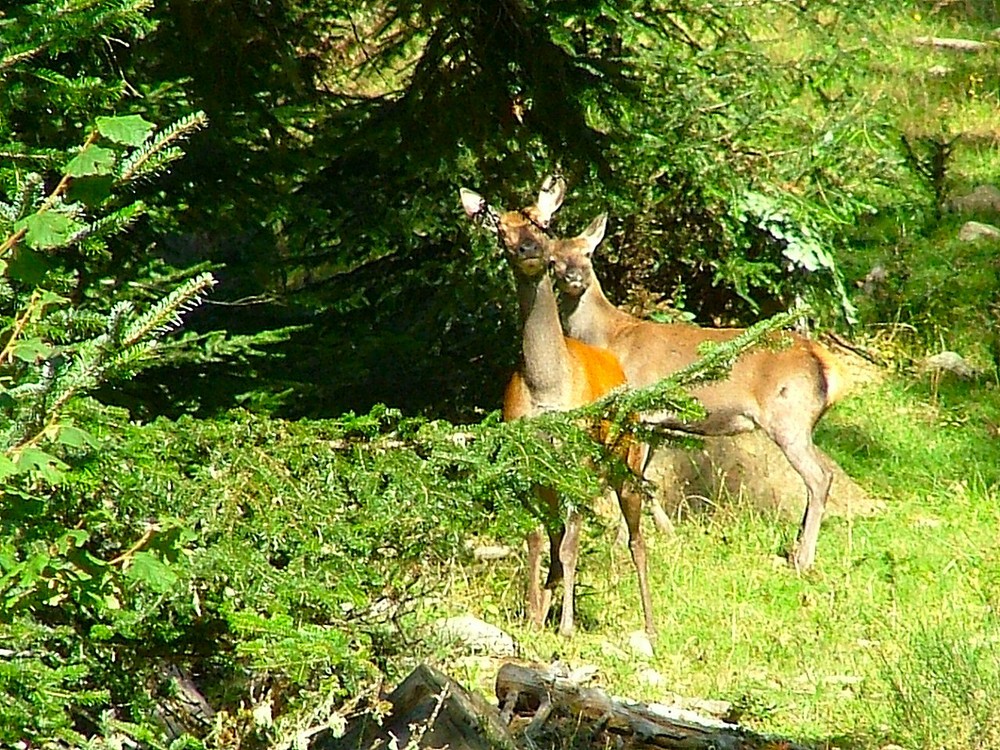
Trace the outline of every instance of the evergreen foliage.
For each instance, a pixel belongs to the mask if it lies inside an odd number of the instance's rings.
[[[0,14],[0,316],[0,578],[0,743],[9,746],[59,743],[75,747],[93,736],[107,736],[105,711],[135,678],[105,662],[106,642],[126,636],[150,591],[159,591],[171,575],[160,558],[178,550],[183,538],[166,530],[154,544],[146,533],[129,549],[105,556],[100,528],[87,524],[87,508],[78,500],[57,510],[54,498],[60,484],[101,445],[94,430],[106,419],[106,409],[89,397],[104,384],[127,379],[155,361],[158,343],[216,283],[209,273],[195,274],[144,306],[115,295],[99,272],[111,240],[129,230],[146,207],[130,190],[138,181],[151,181],[181,154],[176,144],[206,122],[200,113],[181,119],[161,131],[138,115],[116,115],[125,93],[125,81],[97,76],[87,46],[99,40],[135,36],[149,29],[145,2],[84,2],[59,8],[45,3],[23,5]],[[100,619],[116,616],[118,626],[97,627]],[[70,146],[69,138],[81,138],[82,146]],[[81,122],[92,123],[81,135]]]
[[[610,210],[612,222],[601,268],[610,296],[619,302],[698,319],[748,324],[802,299],[826,325],[851,320],[852,306],[832,256],[862,216],[899,198],[924,199],[912,186],[893,126],[880,108],[842,89],[852,53],[825,46],[782,65],[766,53],[768,23],[777,11],[766,4],[681,2],[664,12],[657,3],[608,0],[583,6],[554,2],[323,2],[260,6],[238,16],[226,2],[173,0],[157,8],[158,26],[141,58],[129,61],[140,79],[190,78],[187,103],[207,112],[217,126],[194,146],[174,183],[196,210],[177,217],[183,254],[227,263],[227,296],[250,304],[214,310],[217,326],[247,334],[271,332],[259,355],[214,365],[201,363],[171,375],[177,403],[206,412],[235,401],[292,415],[331,416],[384,402],[411,413],[467,419],[499,402],[501,385],[516,356],[516,315],[508,279],[487,245],[466,235],[455,199],[458,186],[476,187],[516,204],[547,173],[559,168],[568,176],[573,197],[558,231],[569,235],[598,211]],[[819,3],[791,11],[799,24],[829,35]],[[861,0],[837,7],[838,24],[862,24],[873,5]],[[484,362],[483,350],[501,355]]]
[[[80,569],[56,557],[48,558],[39,577],[63,597],[86,597],[91,606],[62,610],[56,621],[84,634],[72,640],[85,656],[68,675],[65,664],[31,665],[20,676],[63,684],[77,678],[82,699],[63,706],[63,717],[128,702],[132,713],[110,712],[119,732],[136,738],[144,732],[164,743],[179,735],[159,721],[157,711],[171,710],[172,670],[200,677],[211,705],[221,711],[214,729],[273,744],[315,711],[318,699],[340,703],[359,693],[392,664],[407,664],[402,645],[423,638],[415,605],[437,591],[439,568],[468,560],[470,528],[476,536],[507,540],[521,536],[545,510],[533,508],[532,484],[555,487],[578,506],[600,493],[599,467],[614,466],[613,451],[627,432],[644,431],[631,417],[637,407],[699,413],[678,386],[717,376],[722,365],[786,320],[777,319],[713,349],[704,361],[647,390],[616,393],[599,403],[572,412],[504,423],[495,412],[479,424],[462,426],[406,416],[386,407],[322,422],[281,422],[236,411],[224,420],[162,420],[145,427],[117,425],[101,451],[91,456],[47,504],[56,519],[79,513],[87,530],[61,543],[69,550],[93,549],[86,558],[95,583],[53,582]],[[247,722],[239,707],[255,700],[275,706],[275,725]],[[15,588],[18,612],[52,603]],[[612,421],[620,425],[603,446],[593,441],[595,423]],[[41,529],[28,532],[20,545],[40,548],[47,535]],[[208,726],[187,726],[192,737],[205,737]],[[59,633],[35,630],[32,637],[55,639]],[[136,539],[124,552],[111,545]],[[163,472],[167,466],[186,467],[183,472]],[[8,690],[15,694],[22,685],[14,680]]]
[[[855,321],[854,299],[835,261],[860,224],[882,211],[928,215],[943,194],[944,166],[929,177],[883,107],[852,86],[848,68],[868,53],[825,44],[783,61],[766,29],[778,11],[822,38],[834,25],[859,25],[877,4],[870,2],[774,4],[603,0],[584,4],[539,0],[232,3],[210,0],[88,0],[0,9],[0,744],[35,746],[300,746],[318,727],[337,725],[336,707],[404,667],[423,636],[416,603],[440,586],[439,569],[468,561],[469,535],[511,540],[538,520],[530,489],[540,483],[581,504],[598,493],[624,439],[660,440],[635,415],[664,407],[694,419],[701,413],[683,389],[721,374],[745,346],[781,344],[774,331],[808,314],[828,326]],[[456,199],[458,186],[480,187],[512,206],[553,169],[573,184],[560,235],[605,209],[614,219],[600,271],[614,299],[670,317],[747,322],[786,308],[652,389],[616,394],[581,410],[503,424],[495,411],[519,345],[511,283],[492,243],[465,232]],[[901,274],[893,295],[863,303],[861,315],[931,317],[956,308],[951,294],[904,295]],[[220,278],[223,301],[194,319],[201,336],[171,336]],[[179,699],[188,677],[217,712],[199,716]],[[979,251],[965,250],[983,297],[997,286]],[[898,702],[910,713],[932,697],[899,689]],[[594,441],[594,423],[613,424],[603,445]],[[955,276],[950,256],[933,278]],[[159,412],[185,417],[136,422]],[[264,413],[313,417],[288,422]]]

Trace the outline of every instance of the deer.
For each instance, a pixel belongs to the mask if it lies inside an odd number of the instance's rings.
[[[728,436],[761,429],[777,446],[804,482],[808,499],[795,542],[788,554],[789,563],[799,572],[814,565],[820,525],[834,476],[813,443],[813,432],[820,418],[843,395],[845,380],[831,352],[820,344],[793,332],[784,331],[774,335],[767,346],[751,349],[737,360],[726,378],[691,389],[707,413],[703,419],[686,424],[670,413],[640,416],[643,423],[700,436]],[[607,231],[607,214],[600,214],[573,243],[550,243],[552,272],[559,292],[560,318],[565,335],[611,351],[619,359],[631,387],[649,386],[697,360],[701,344],[724,342],[744,332],[740,328],[714,329],[687,323],[663,323],[638,318],[617,308],[605,295],[593,267],[593,254]],[[644,446],[643,464],[648,457],[649,447]]]
[[[543,182],[535,204],[522,209],[500,212],[490,207],[480,195],[463,187],[460,192],[463,208],[470,219],[479,221],[494,234],[515,276],[521,328],[521,363],[506,385],[502,413],[504,421],[527,418],[548,412],[570,410],[586,405],[627,383],[626,375],[616,357],[607,350],[564,336],[548,262],[556,244],[566,247],[561,252],[592,252],[593,248],[580,247],[590,241],[589,236],[552,241],[544,234],[565,196],[565,182],[549,177]],[[528,577],[526,609],[530,623],[538,629],[544,626],[555,586],[563,580],[563,600],[558,633],[569,638],[574,632],[574,593],[582,515],[572,503],[563,521],[560,517],[559,495],[550,487],[536,486],[533,491],[552,522],[528,534]],[[640,527],[643,494],[629,477],[618,477],[619,471],[608,477],[619,503],[628,532],[630,554],[636,571],[646,633],[652,640],[656,635],[647,572],[646,548]],[[550,560],[547,580],[541,585],[541,560],[544,531],[548,532]],[[638,471],[642,453],[634,446],[626,446],[624,459],[632,472]]]

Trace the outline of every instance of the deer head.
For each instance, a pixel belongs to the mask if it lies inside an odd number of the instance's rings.
[[[602,214],[595,218],[583,233],[576,237],[550,243],[550,264],[558,289],[563,293],[575,297],[582,295],[595,281],[592,263],[593,254],[605,235],[607,224],[607,214]]]
[[[548,252],[549,239],[546,234],[553,215],[562,204],[566,190],[565,182],[560,178],[549,176],[543,181],[535,204],[519,210],[499,212],[488,204],[482,196],[463,187],[460,191],[462,205],[468,217],[475,221],[481,221],[486,228],[495,234],[516,274],[526,278],[536,278],[547,272],[549,263]]]

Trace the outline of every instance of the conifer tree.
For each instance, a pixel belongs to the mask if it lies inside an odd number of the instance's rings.
[[[83,3],[32,3],[0,11],[0,639],[6,646],[0,661],[0,744],[7,746],[57,743],[73,746],[109,730],[89,710],[109,704],[111,689],[94,676],[100,662],[88,660],[87,630],[106,613],[122,608],[124,566],[140,549],[110,561],[101,558],[94,544],[94,531],[80,518],[63,515],[49,501],[68,470],[102,448],[94,429],[105,420],[105,409],[92,395],[101,385],[128,378],[157,360],[159,342],[180,324],[181,316],[206,295],[215,282],[209,273],[192,273],[148,304],[137,304],[93,274],[108,253],[109,239],[127,232],[146,210],[131,190],[138,182],[156,180],[182,152],[179,144],[207,122],[198,112],[161,127],[129,112],[128,84],[108,63],[101,45],[135,41],[150,29],[145,0],[97,0]],[[85,286],[102,292],[83,294]]]

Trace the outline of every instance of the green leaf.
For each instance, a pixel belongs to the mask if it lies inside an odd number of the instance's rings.
[[[113,117],[98,117],[96,123],[97,128],[101,135],[114,142],[132,146],[139,146],[143,144],[155,127],[154,124],[137,115]]]
[[[41,254],[24,246],[19,246],[11,260],[8,267],[8,274],[11,279],[18,281],[29,287],[37,287],[42,283],[50,269],[50,264],[47,258]]]
[[[52,352],[54,348],[39,339],[27,339],[20,342],[13,347],[12,352],[14,356],[24,362],[33,363],[47,358]]]
[[[56,441],[57,443],[78,448],[88,446],[94,448],[99,447],[99,443],[93,435],[86,431],[77,427],[69,425],[60,425]]]
[[[15,231],[23,227],[28,230],[24,241],[32,248],[39,249],[63,247],[69,243],[70,238],[85,228],[85,225],[66,214],[52,209],[41,213],[37,213],[27,217],[15,225]]]
[[[50,290],[43,290],[38,298],[38,302],[41,306],[46,307],[53,304],[60,304],[68,302],[68,298]]]
[[[127,573],[128,577],[135,581],[147,584],[155,591],[162,593],[167,591],[178,581],[178,576],[156,556],[147,552],[139,551],[132,558]]]
[[[77,179],[73,181],[67,193],[67,198],[70,202],[79,201],[91,207],[97,207],[104,203],[112,194],[115,178],[109,175],[101,174]]]
[[[116,154],[112,150],[91,144],[82,151],[67,164],[65,172],[72,177],[81,177],[110,174],[116,161]]]
[[[61,554],[65,555],[71,550],[81,546],[89,540],[90,534],[86,530],[80,529],[71,529],[61,536],[54,544],[55,549]]]
[[[37,448],[25,448],[15,456],[14,461],[22,472],[36,473],[51,484],[55,484],[62,480],[63,472],[70,468],[69,466],[57,458]]]
[[[0,453],[0,482],[10,476],[20,473],[20,470],[16,463],[6,455]]]

